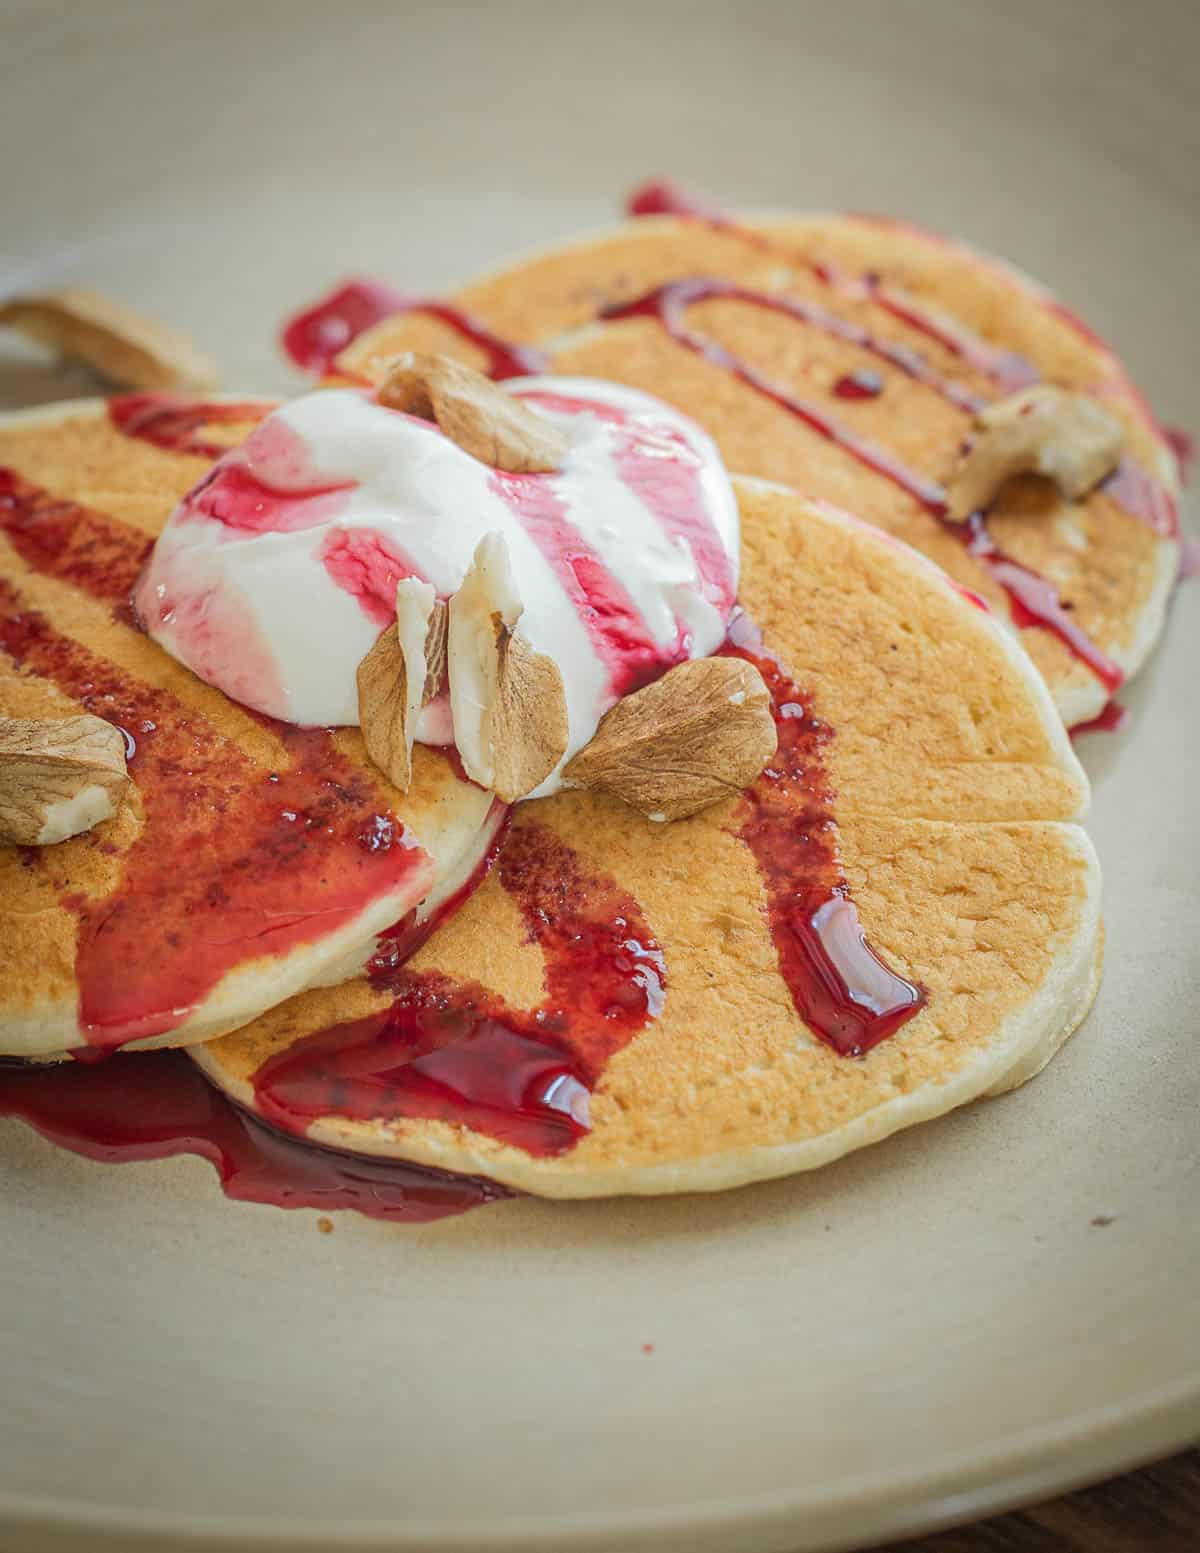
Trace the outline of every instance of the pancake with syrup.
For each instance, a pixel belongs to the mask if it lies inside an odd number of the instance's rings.
[[[331,360],[320,342],[346,341],[366,320],[384,315],[336,358],[341,372],[374,378],[381,360],[404,348],[450,352],[498,377],[545,370],[615,379],[648,390],[706,424],[733,471],[780,481],[840,505],[918,547],[1014,622],[1069,726],[1090,719],[1146,660],[1159,634],[1179,564],[1177,462],[1168,442],[1113,353],[1059,302],[1014,270],[906,225],[850,216],[802,217],[738,223],[681,205],[667,192],[650,188],[633,205],[651,212],[624,228],[523,259],[438,301],[412,300],[386,290],[351,286],[293,322],[284,340],[296,360],[314,368]],[[1010,480],[986,514],[963,526],[944,519],[944,491],[979,409],[1039,380],[1092,395],[1123,423],[1127,444],[1117,471],[1086,499],[1069,503],[1043,478]]]
[[[459,778],[444,756],[421,748],[412,789],[402,796],[368,762],[358,730],[302,730],[251,714],[193,676],[136,628],[127,600],[153,541],[172,509],[228,443],[240,441],[271,406],[227,401],[199,405],[145,396],[71,403],[0,417],[0,713],[49,719],[85,711],[120,725],[126,735],[133,792],[114,818],[67,842],[43,848],[0,847],[0,1055],[44,1059],[71,1049],[188,1044],[235,1028],[306,987],[359,973],[381,930],[453,893],[474,870],[502,818],[488,794]]]
[[[1031,1077],[1083,1019],[1095,992],[1100,953],[1099,870],[1080,824],[1089,790],[1044,683],[1013,636],[922,557],[864,524],[770,483],[736,478],[743,533],[741,604],[726,649],[758,664],[772,692],[780,750],[751,789],[690,819],[655,825],[614,800],[570,791],[517,805],[495,869],[479,890],[405,965],[380,954],[365,979],[304,995],[189,1055],[233,1100],[279,1129],[336,1148],[464,1172],[552,1198],[719,1189],[820,1165],[907,1126]]]

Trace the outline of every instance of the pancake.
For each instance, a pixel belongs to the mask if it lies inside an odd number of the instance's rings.
[[[526,258],[459,290],[434,315],[417,302],[361,335],[337,360],[346,374],[376,377],[381,360],[402,349],[447,351],[486,371],[542,370],[612,378],[650,391],[698,419],[715,437],[730,470],[784,482],[850,510],[919,548],[1014,621],[1069,726],[1095,717],[1122,682],[1140,670],[1157,640],[1179,564],[1177,464],[1166,439],[1113,353],[1054,298],[1010,268],[900,223],[833,215],[746,222],[661,216]],[[979,408],[1039,378],[1090,395],[1121,420],[1127,438],[1117,474],[1083,500],[1069,502],[1044,478],[1011,480],[989,511],[986,528],[996,555],[980,557],[981,537],[940,519],[936,509]],[[516,362],[506,341],[526,348]]]
[[[308,986],[358,974],[382,929],[462,886],[482,856],[501,818],[489,795],[460,778],[441,754],[420,750],[412,789],[402,796],[368,762],[358,730],[300,730],[254,715],[197,679],[137,629],[127,603],[150,544],[179,498],[202,476],[220,447],[243,437],[269,406],[219,401],[198,408],[160,396],[79,402],[0,417],[0,714],[16,717],[59,717],[86,710],[126,729],[133,793],[113,818],[59,845],[26,849],[0,845],[0,1055],[45,1059],[88,1044],[99,1047],[182,1045],[232,1030]]]
[[[510,835],[487,882],[402,970],[307,994],[189,1055],[235,1101],[275,1126],[339,1148],[476,1174],[549,1198],[721,1189],[812,1167],[1032,1075],[1083,1019],[1095,992],[1100,958],[1099,865],[1080,820],[1089,788],[1044,683],[1013,636],[921,556],[848,516],[767,482],[735,478],[743,530],[741,618],[732,639],[763,668],[775,702],[781,749],[751,790],[687,820],[656,826],[615,801],[571,791],[515,806]]]

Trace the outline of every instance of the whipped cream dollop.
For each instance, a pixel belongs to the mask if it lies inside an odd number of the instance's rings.
[[[562,675],[571,737],[564,761],[588,742],[607,708],[679,661],[711,654],[723,641],[738,585],[739,519],[732,487],[713,441],[691,420],[640,391],[607,382],[547,376],[512,380],[503,386],[565,432],[569,446],[561,468],[548,473],[512,474],[489,467],[449,440],[436,424],[385,407],[367,390],[340,388],[314,392],[276,409],[187,495],[166,524],[135,592],[135,606],[148,633],[201,678],[262,713],[300,725],[355,725],[359,720],[356,674],[359,663],[396,614],[396,583],[407,576],[425,580],[445,600],[457,590],[483,537],[503,535],[523,613],[517,628],[536,650],[551,657]],[[454,739],[445,695],[423,708],[416,737],[443,746]],[[538,792],[554,790],[555,775]]]

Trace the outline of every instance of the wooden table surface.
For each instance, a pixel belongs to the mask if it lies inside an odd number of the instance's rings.
[[[927,1537],[888,1545],[891,1553],[1200,1553],[1200,1449],[1193,1449],[1154,1465],[1033,1507]]]

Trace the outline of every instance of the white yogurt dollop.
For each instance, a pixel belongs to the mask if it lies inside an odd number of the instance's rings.
[[[739,524],[734,494],[714,443],[696,424],[646,394],[607,382],[556,377],[515,379],[504,386],[565,431],[570,445],[563,469],[548,474],[506,475],[472,458],[434,425],[381,406],[366,390],[330,388],[304,396],[270,414],[243,445],[222,458],[170,517],[135,593],[135,605],[150,636],[202,678],[254,709],[299,725],[357,725],[357,665],[395,614],[395,585],[404,575],[422,577],[444,599],[457,590],[483,536],[501,533],[524,610],[518,628],[536,650],[552,657],[562,675],[571,729],[567,758],[590,740],[600,717],[616,700],[684,658],[707,656],[721,644],[737,593]],[[452,740],[444,697],[422,712],[417,739],[442,745]]]

